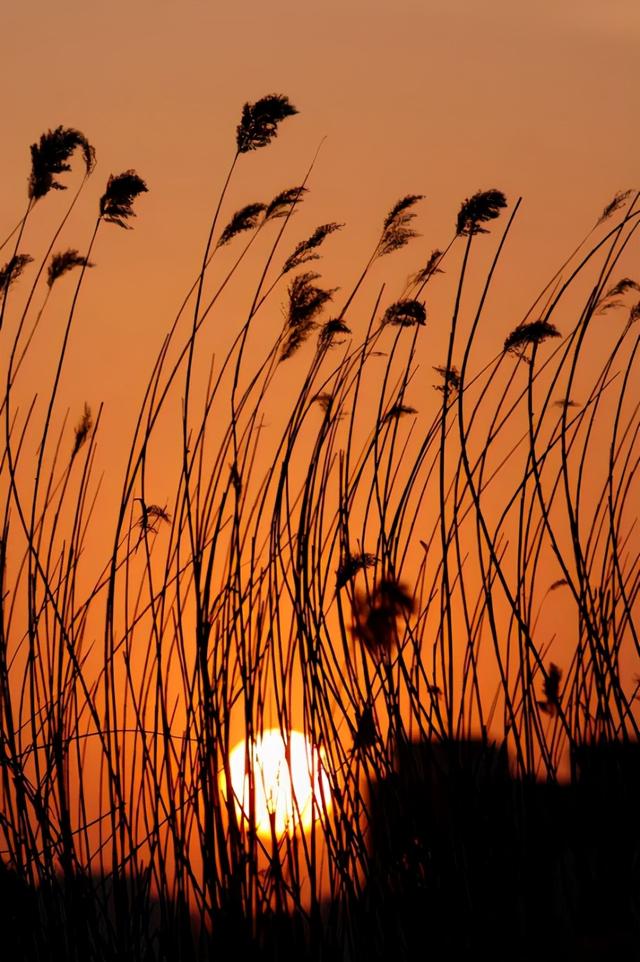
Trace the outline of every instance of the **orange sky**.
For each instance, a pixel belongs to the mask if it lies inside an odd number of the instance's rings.
[[[38,0],[7,5],[0,15],[3,139],[0,155],[0,233],[3,238],[25,210],[30,145],[45,130],[59,124],[80,128],[96,147],[98,165],[58,247],[86,248],[107,176],[133,166],[147,181],[151,192],[136,202],[137,218],[130,233],[103,225],[93,259],[97,262],[83,289],[62,385],[58,412],[106,402],[96,473],[104,472],[107,503],[119,493],[118,459],[128,442],[143,387],[164,335],[199,266],[213,207],[235,147],[234,136],[243,103],[273,92],[287,94],[301,114],[285,122],[272,146],[242,158],[220,224],[247,201],[268,200],[279,190],[300,183],[321,139],[326,137],[310,182],[311,193],[290,227],[285,252],[321,222],[346,221],[345,231],[329,239],[320,266],[325,284],[349,289],[371,250],[387,210],[405,193],[425,193],[416,224],[423,238],[376,270],[356,328],[361,335],[374,288],[387,279],[389,300],[399,294],[407,272],[421,266],[430,249],[448,244],[461,201],[481,188],[500,187],[512,202],[521,194],[525,201],[497,279],[498,292],[479,346],[491,357],[565,256],[585,234],[617,190],[638,186],[640,88],[637,82],[637,53],[640,43],[640,4],[635,0],[540,0],[530,4],[509,0],[328,0],[314,5],[281,0],[242,3],[229,13],[213,0],[111,0],[107,3],[65,0],[55,5]],[[61,285],[33,351],[30,381],[21,385],[24,399],[51,377],[51,356],[72,287]],[[71,191],[48,196],[34,211],[22,248],[37,256],[69,202]],[[430,365],[442,363],[447,316],[435,324],[441,302],[435,293],[434,324],[425,332],[420,357],[431,383]],[[211,337],[226,343],[244,303],[241,292],[222,302]],[[285,287],[275,294],[267,315],[278,330]],[[150,499],[165,504],[174,492],[160,477]],[[495,247],[491,241],[477,259],[482,266]],[[68,184],[78,183],[78,162]]]
[[[1,20],[3,43],[4,134],[0,163],[0,224],[13,226],[24,207],[29,145],[43,130],[61,124],[80,128],[97,148],[98,167],[66,235],[67,244],[83,248],[107,174],[133,166],[149,182],[150,194],[141,200],[135,232],[103,231],[96,254],[102,279],[118,277],[118,284],[93,282],[83,292],[83,325],[76,335],[77,361],[91,348],[95,364],[77,370],[72,403],[99,396],[117,407],[131,395],[163,328],[191,277],[206,236],[209,214],[233,150],[233,136],[242,103],[273,91],[286,93],[301,111],[270,148],[244,159],[230,196],[227,212],[299,181],[322,136],[327,137],[311,183],[313,194],[299,218],[295,240],[324,220],[346,221],[347,229],[327,246],[325,273],[329,282],[348,286],[369,250],[385,212],[404,192],[426,193],[419,224],[425,250],[446,244],[460,201],[479,188],[498,186],[512,199],[522,193],[525,203],[512,244],[508,288],[515,312],[521,311],[616,190],[636,186],[640,97],[635,66],[640,35],[640,8],[634,0],[546,0],[529,5],[502,0],[424,0],[324,2],[313,6],[279,0],[239,4],[231,13],[211,0],[143,0],[90,4],[77,0],[52,5],[41,2],[5,5]],[[64,195],[49,197],[39,223],[53,224],[68,198]],[[34,224],[24,248],[35,251]],[[422,256],[415,247],[407,270]],[[116,365],[121,386],[111,383]]]
[[[273,91],[286,93],[301,110],[270,149],[245,159],[229,201],[230,210],[298,181],[323,134],[328,137],[312,180],[313,204],[300,217],[300,230],[324,220],[346,221],[348,230],[330,246],[340,269],[335,282],[347,284],[367,252],[388,207],[405,192],[427,194],[420,221],[426,249],[446,243],[461,199],[481,187],[498,186],[510,196],[525,195],[512,276],[514,297],[524,305],[616,190],[636,185],[640,97],[636,67],[640,28],[640,8],[634,0],[547,0],[527,5],[506,0],[422,0],[325,2],[313,5],[279,1],[241,3],[230,13],[212,0],[143,0],[90,4],[77,0],[52,5],[41,2],[4,5],[1,20],[3,43],[4,134],[0,163],[0,223],[13,226],[23,208],[29,144],[45,129],[60,124],[79,127],[96,146],[99,164],[81,209],[66,238],[80,248],[108,173],[133,166],[148,180],[151,191],[140,205],[135,232],[104,231],[97,255],[102,273],[119,276],[117,284],[84,301],[106,376],[126,335],[129,355],[144,357],[142,347],[177,301],[192,273],[206,235],[209,212],[233,149],[233,135],[242,103]],[[48,198],[48,209],[62,209],[66,196]]]
[[[382,218],[397,198],[408,192],[425,193],[416,224],[423,237],[375,269],[370,289],[386,279],[389,299],[398,295],[407,272],[421,265],[430,249],[449,242],[460,202],[479,188],[500,187],[512,203],[520,193],[525,198],[497,280],[488,323],[480,330],[479,347],[491,356],[563,259],[617,190],[637,186],[640,98],[636,72],[640,11],[636,0],[544,0],[534,3],[415,0],[328,2],[313,7],[294,2],[245,3],[228,12],[211,0],[111,2],[107,5],[70,0],[61,4],[13,4],[2,10],[2,73],[5,96],[3,149],[0,155],[0,223],[9,230],[24,211],[30,144],[46,129],[61,124],[80,128],[97,148],[98,165],[59,245],[85,249],[107,175],[133,166],[147,181],[151,192],[138,200],[133,232],[103,225],[94,256],[97,265],[83,287],[62,384],[59,412],[70,406],[74,422],[84,402],[105,404],[98,471],[106,470],[105,496],[119,494],[119,465],[146,378],[165,332],[197,269],[213,207],[235,146],[234,134],[243,102],[274,91],[287,94],[300,110],[268,148],[242,158],[221,221],[248,201],[267,200],[281,189],[299,183],[322,137],[327,136],[310,182],[311,193],[290,227],[285,252],[322,221],[346,222],[345,231],[328,239],[320,266],[325,285],[349,289],[376,240]],[[71,281],[57,289],[20,388],[26,398],[51,378],[51,354],[67,309]],[[429,298],[432,322],[421,341],[423,366],[441,362],[455,265]],[[71,198],[69,192],[52,192],[34,212],[22,247],[36,256]],[[223,303],[201,350],[228,342],[244,302],[238,292]],[[265,318],[278,329],[286,296],[283,287],[273,298]],[[364,297],[356,326],[362,333],[371,294]],[[161,486],[152,496],[164,504],[173,494]],[[481,269],[494,246],[476,252]],[[66,183],[78,183],[78,164]]]
[[[396,199],[409,191],[426,194],[416,225],[424,237],[374,271],[372,288],[386,278],[389,297],[397,296],[408,271],[420,266],[430,249],[448,243],[460,202],[479,188],[500,187],[511,200],[526,198],[497,280],[490,324],[479,338],[490,357],[562,260],[585,233],[617,190],[637,186],[640,98],[636,67],[640,28],[640,7],[635,0],[544,0],[534,3],[415,0],[328,2],[313,7],[294,2],[245,3],[228,13],[211,0],[143,0],[97,4],[69,0],[55,6],[43,3],[5,5],[0,24],[4,41],[0,67],[5,94],[3,147],[0,156],[0,223],[9,230],[24,211],[30,144],[46,129],[61,124],[80,128],[97,148],[98,165],[59,245],[85,249],[93,225],[97,202],[109,173],[133,167],[147,180],[151,192],[138,200],[133,232],[103,225],[95,252],[96,267],[83,288],[62,385],[59,410],[106,402],[100,469],[107,469],[106,491],[118,489],[109,477],[124,430],[127,439],[143,385],[162,338],[197,269],[211,213],[234,148],[234,134],[243,102],[274,91],[287,94],[300,110],[269,148],[242,158],[221,221],[249,200],[268,200],[278,190],[299,183],[322,137],[327,136],[310,182],[311,192],[290,228],[285,251],[322,221],[346,221],[345,231],[328,239],[320,266],[325,284],[349,289],[376,240],[382,218]],[[26,395],[46,376],[71,287],[62,285],[48,311],[51,319],[34,343],[30,383],[21,382]],[[33,214],[22,248],[36,256],[70,200],[69,191],[51,193]],[[427,364],[442,363],[446,317],[434,312],[423,357]],[[224,301],[213,332],[222,339],[236,329],[240,300]],[[284,289],[272,299],[269,318],[279,326]],[[369,302],[365,298],[358,325],[361,332]],[[66,182],[78,183],[78,165]]]

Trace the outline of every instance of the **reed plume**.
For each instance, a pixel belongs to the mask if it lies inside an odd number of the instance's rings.
[[[443,382],[433,385],[436,390],[443,393],[448,397],[458,393],[460,386],[460,375],[458,369],[452,365],[451,367],[441,366],[434,366],[434,371],[441,376]]]
[[[118,175],[110,175],[105,192],[102,196],[99,204],[100,218],[108,222],[116,224],[125,229],[130,229],[130,225],[125,222],[136,214],[133,210],[133,202],[139,194],[148,191],[146,183],[139,177],[135,171],[130,169]]]
[[[444,252],[438,249],[434,249],[429,257],[425,266],[413,274],[409,279],[409,283],[416,286],[425,284],[429,278],[436,274],[443,273],[443,271],[439,266],[439,264]]]
[[[169,523],[171,520],[171,515],[162,507],[156,504],[149,504],[148,506],[142,498],[137,498],[141,506],[141,514],[137,523],[142,535],[146,533],[157,533],[157,529],[156,525],[160,522]]]
[[[277,136],[278,126],[283,120],[298,113],[298,111],[285,95],[273,94],[264,97],[254,103],[244,103],[241,120],[237,127],[236,134],[237,149],[240,154],[266,146]]]
[[[9,288],[21,275],[26,266],[34,260],[29,254],[16,254],[0,269],[0,293],[6,294]]]
[[[29,199],[36,201],[47,194],[51,190],[65,190],[66,186],[55,179],[57,175],[71,170],[69,159],[76,149],[81,149],[87,175],[91,173],[95,165],[95,151],[85,136],[76,129],[60,126],[41,135],[39,142],[30,145],[32,166],[29,181]]]
[[[327,392],[321,392],[315,396],[314,400],[317,402],[325,414],[329,414],[333,405],[334,397],[333,395]]]
[[[89,268],[96,265],[89,261],[76,250],[71,248],[65,251],[57,253],[52,256],[48,269],[47,276],[47,284],[49,288],[62,276],[75,267],[82,267]]]
[[[389,306],[385,312],[382,323],[394,326],[410,327],[417,325],[425,326],[426,320],[426,309],[423,303],[419,301],[411,299],[401,299]]]
[[[266,211],[266,205],[257,202],[246,205],[235,213],[223,231],[217,243],[216,247],[223,247],[239,234],[256,228],[258,224],[260,216]]]
[[[74,442],[70,460],[73,461],[85,442],[93,427],[93,421],[91,409],[85,401],[82,417],[74,430]]]
[[[518,325],[506,338],[504,344],[504,353],[509,352],[521,357],[527,346],[532,345],[536,346],[548,339],[559,337],[560,333],[554,325],[546,320],[541,319],[536,321]]]
[[[626,190],[617,192],[611,201],[606,205],[596,223],[596,227],[608,219],[623,206],[632,194],[632,190],[628,189]]]
[[[295,277],[289,287],[289,305],[286,325],[287,333],[281,353],[281,360],[288,359],[304,342],[315,327],[317,315],[321,312],[326,303],[331,300],[336,289],[327,290],[319,287],[314,283],[320,276],[314,272],[305,272]]]
[[[362,552],[358,554],[347,554],[339,566],[336,572],[336,589],[341,589],[352,580],[358,572],[374,566],[377,560],[376,556],[367,552]]]
[[[286,274],[302,265],[311,261],[319,259],[320,255],[317,250],[327,237],[336,231],[341,229],[345,225],[337,223],[327,223],[316,228],[309,238],[299,243],[291,254],[287,259],[282,269],[282,273]]]
[[[418,201],[424,199],[424,195],[406,195],[397,202],[387,215],[384,221],[382,234],[376,252],[377,256],[383,256],[403,247],[412,239],[420,235],[409,226],[414,219],[416,214],[413,208]]]
[[[562,675],[562,671],[555,663],[551,662],[549,669],[544,681],[543,686],[544,699],[538,701],[538,706],[547,714],[554,715],[559,707],[560,703],[559,696],[559,688]]]
[[[628,292],[629,290],[640,291],[640,285],[633,279],[627,277],[623,278],[607,291],[605,298],[615,297],[620,296]]]
[[[396,420],[406,415],[413,414],[418,414],[415,408],[399,403],[395,404],[387,411],[382,420],[383,423],[387,423],[393,420]]]
[[[396,579],[388,577],[381,580],[369,594],[357,594],[354,600],[353,611],[354,618],[352,629],[354,637],[360,640],[371,655],[377,658],[390,653],[393,649],[398,647],[398,620],[402,617],[407,617],[414,611],[414,600],[405,587]]]
[[[498,217],[502,209],[506,207],[507,202],[504,194],[495,188],[485,191],[480,191],[464,201],[458,215],[456,225],[456,232],[457,236],[483,233],[487,233],[486,228],[481,227],[481,223],[486,223]]]
[[[337,318],[327,320],[322,327],[318,340],[320,349],[327,349],[334,346],[338,346],[343,341],[337,337],[342,334],[348,335],[351,334],[351,329],[343,321]]]
[[[302,186],[285,189],[278,193],[266,207],[265,216],[266,221],[288,216],[292,211],[296,204],[302,199],[302,195],[306,193],[308,188]]]

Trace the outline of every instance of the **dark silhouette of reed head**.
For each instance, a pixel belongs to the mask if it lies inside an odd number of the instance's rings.
[[[265,221],[268,221],[284,217],[290,216],[296,206],[303,198],[308,189],[303,186],[299,186],[286,189],[278,193],[266,207],[265,216]]]
[[[265,204],[256,202],[246,205],[235,213],[223,231],[217,243],[216,247],[221,247],[227,244],[235,237],[239,234],[248,231],[253,230],[258,226],[260,219],[267,209]]]
[[[286,274],[302,265],[311,261],[319,259],[320,255],[318,249],[327,237],[331,234],[340,229],[345,225],[333,222],[324,224],[316,228],[309,238],[298,243],[292,253],[287,259],[282,269],[282,274]]]
[[[618,191],[610,202],[604,208],[596,224],[599,225],[611,217],[615,213],[622,208],[633,192],[632,190],[625,190],[623,191]]]
[[[29,182],[29,199],[36,201],[47,194],[51,189],[63,190],[67,187],[56,179],[57,175],[71,170],[70,157],[76,149],[81,150],[87,175],[91,173],[95,165],[95,151],[85,136],[76,129],[60,126],[42,135],[37,143],[30,146],[32,166]]]
[[[460,388],[460,374],[457,368],[452,365],[451,367],[441,366],[434,366],[434,371],[442,378],[441,383],[435,384],[434,388],[438,391],[444,394],[446,400],[452,399],[456,397]]]
[[[330,392],[320,392],[315,396],[314,400],[320,407],[324,413],[325,418],[327,422],[338,420],[342,420],[343,416],[340,403],[337,399],[335,395]]]
[[[318,338],[318,342],[320,350],[325,350],[337,346],[342,343],[344,339],[339,335],[348,335],[352,333],[347,324],[339,318],[331,318],[323,325]]]
[[[551,662],[543,684],[544,699],[538,701],[538,705],[546,714],[555,715],[560,705],[560,683],[562,675],[562,671],[555,663]]]
[[[286,334],[281,352],[280,360],[285,360],[292,356],[316,327],[318,315],[322,310],[327,302],[331,300],[336,289],[327,290],[319,287],[314,283],[320,276],[314,272],[304,272],[294,278],[289,287],[289,305],[286,326]]]
[[[47,275],[47,284],[50,289],[57,280],[75,267],[91,268],[96,265],[89,261],[76,250],[70,248],[63,252],[59,252],[53,255],[49,264]]]
[[[526,360],[525,350],[529,346],[536,347],[547,339],[559,337],[560,333],[554,325],[546,320],[542,319],[518,325],[506,338],[504,344],[504,352],[513,354]]]
[[[125,229],[130,229],[130,225],[125,222],[136,214],[133,210],[133,202],[138,195],[148,191],[148,187],[135,171],[130,169],[118,175],[110,175],[105,192],[101,197],[99,206],[100,218],[108,222],[116,224]]]
[[[279,124],[285,119],[298,113],[297,108],[290,102],[286,96],[278,94],[270,94],[253,103],[244,103],[241,120],[237,127],[236,134],[236,140],[238,153],[245,153],[268,145],[277,135]]]
[[[90,407],[85,402],[82,416],[74,430],[74,442],[71,455],[72,462],[86,441],[93,427],[93,419]]]
[[[496,189],[490,189],[486,191],[478,191],[472,197],[465,200],[462,205],[457,218],[456,229],[457,236],[470,235],[488,232],[480,225],[497,218],[501,210],[505,208],[507,204],[505,196],[502,192]]]
[[[392,405],[382,418],[382,423],[387,424],[407,415],[417,414],[417,410],[410,406],[401,403],[397,403]]]
[[[353,604],[353,621],[352,630],[354,637],[360,640],[372,656],[377,659],[388,657],[393,650],[398,647],[398,621],[402,618],[406,618],[414,611],[414,600],[403,584],[391,576],[380,580],[370,592],[356,594]]]
[[[430,278],[436,274],[444,273],[439,265],[444,253],[441,249],[434,249],[423,268],[414,273],[409,279],[410,284],[416,286],[421,286],[427,283]]]
[[[377,559],[375,555],[367,552],[361,552],[357,554],[348,553],[340,564],[336,572],[336,589],[338,590],[344,587],[354,579],[357,573],[371,567],[375,566]]]
[[[20,276],[27,265],[34,260],[29,254],[15,254],[0,270],[0,294],[6,294],[9,288]]]
[[[157,533],[157,525],[161,522],[170,523],[171,519],[171,515],[162,507],[156,504],[149,504],[148,506],[142,498],[137,498],[141,506],[141,514],[137,523],[141,533],[141,537],[149,533]]]
[[[640,292],[640,286],[634,279],[627,277],[623,277],[619,281],[606,291],[604,295],[598,300],[596,314],[603,314],[620,307],[624,305],[622,299],[629,291]]]
[[[409,327],[417,325],[425,326],[426,320],[426,310],[425,306],[422,302],[411,299],[401,299],[389,306],[385,312],[382,323],[394,326]]]
[[[424,195],[406,195],[397,202],[387,215],[383,223],[383,228],[376,252],[376,256],[383,256],[406,246],[410,240],[418,236],[417,232],[410,226],[416,215],[413,209],[417,202],[424,199]]]

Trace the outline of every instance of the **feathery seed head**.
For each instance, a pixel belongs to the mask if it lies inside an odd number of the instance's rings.
[[[222,247],[229,243],[234,237],[243,232],[254,229],[258,224],[260,216],[266,211],[266,204],[257,203],[251,203],[242,208],[235,213],[223,231],[217,243],[217,247]]]
[[[387,215],[383,223],[383,229],[377,250],[377,256],[383,256],[403,247],[412,239],[419,234],[409,226],[416,215],[413,208],[417,202],[423,199],[425,195],[406,195],[397,202]]]
[[[375,565],[377,560],[376,556],[367,552],[362,552],[358,554],[347,554],[339,566],[336,572],[336,589],[340,589],[352,580],[359,571],[364,570]]]
[[[313,283],[319,278],[318,274],[311,272],[304,272],[294,278],[289,287],[289,304],[286,324],[287,332],[281,354],[281,361],[289,358],[307,338],[316,325],[316,318],[328,301],[332,299],[336,289],[324,290]]]
[[[544,700],[538,701],[538,706],[547,714],[554,715],[560,706],[559,689],[562,673],[561,669],[555,664],[551,662],[543,684]]]
[[[417,286],[425,284],[429,278],[436,274],[443,273],[442,269],[438,266],[444,252],[438,249],[434,249],[429,258],[425,266],[418,271],[409,278],[410,283]]]
[[[364,645],[372,656],[377,659],[388,657],[391,651],[398,646],[398,620],[402,617],[407,618],[414,609],[414,600],[405,587],[394,578],[388,577],[381,580],[368,595],[358,594],[354,600],[352,632]]]
[[[391,421],[396,420],[403,416],[411,414],[417,414],[417,410],[412,407],[400,403],[396,403],[390,408],[382,418],[382,423],[387,423]]]
[[[345,225],[336,223],[329,223],[317,227],[310,237],[298,244],[283,266],[282,273],[285,274],[312,260],[318,260],[320,255],[317,252],[318,247],[322,244],[326,237],[332,233],[342,228]]]
[[[498,217],[502,209],[506,207],[507,202],[504,194],[495,188],[485,191],[479,191],[470,198],[466,199],[462,205],[457,218],[456,229],[457,236],[488,232],[480,224],[488,222]]]
[[[33,258],[27,254],[16,254],[0,269],[0,293],[6,293],[11,285],[20,277],[26,265],[32,262]]]
[[[244,103],[241,120],[237,127],[236,134],[237,149],[240,154],[266,146],[277,136],[278,126],[283,120],[299,112],[284,95],[273,94],[264,97],[254,103]]]
[[[301,186],[283,190],[273,198],[271,202],[267,205],[265,213],[265,220],[270,220],[287,216],[302,199],[303,194],[307,193],[308,188]]]
[[[71,455],[72,462],[84,444],[93,426],[93,421],[91,409],[85,402],[82,416],[74,431],[74,442]]]
[[[141,515],[137,523],[141,530],[141,536],[145,533],[157,533],[156,525],[160,522],[170,523],[171,519],[171,515],[162,507],[156,504],[147,505],[142,498],[137,498],[141,505]]]
[[[605,221],[621,208],[632,194],[631,189],[617,192],[611,202],[606,205],[595,225],[599,225]]]
[[[100,217],[125,229],[130,229],[130,225],[125,222],[128,218],[136,216],[133,210],[133,202],[139,194],[148,191],[146,183],[139,177],[135,171],[130,169],[118,175],[110,175],[105,192],[101,198],[99,206]]]
[[[419,301],[405,298],[391,304],[386,310],[382,320],[382,324],[388,324],[396,326],[409,327],[417,325],[424,325],[426,321],[426,310],[424,304]]]
[[[333,403],[334,398],[332,394],[327,392],[321,392],[315,396],[313,400],[319,404],[325,414],[329,414]]]
[[[442,377],[442,383],[434,385],[435,389],[443,393],[447,398],[451,395],[456,396],[460,387],[460,375],[458,369],[453,365],[449,368],[442,366],[434,366],[434,371]]]
[[[605,298],[615,297],[623,295],[629,291],[629,290],[640,291],[640,285],[634,280],[625,276],[606,292]]]
[[[341,319],[330,319],[324,324],[320,333],[318,341],[320,349],[327,349],[331,347],[336,346],[342,343],[342,339],[338,339],[339,335],[343,334],[347,335],[352,333],[350,329]]]
[[[56,280],[75,267],[82,267],[89,268],[95,266],[92,262],[90,262],[75,249],[68,249],[68,250],[54,254],[51,259],[48,269],[47,280],[48,287],[51,288],[53,284]]]
[[[509,352],[523,358],[526,346],[532,345],[536,346],[549,338],[560,337],[560,333],[554,325],[547,321],[541,319],[536,321],[518,325],[506,338],[504,344],[504,353]]]
[[[40,136],[40,141],[30,146],[32,166],[29,182],[29,197],[35,201],[46,195],[51,189],[63,190],[67,187],[55,179],[56,175],[72,170],[69,161],[75,149],[79,148],[82,152],[87,176],[95,167],[95,151],[84,135],[76,129],[59,126]]]

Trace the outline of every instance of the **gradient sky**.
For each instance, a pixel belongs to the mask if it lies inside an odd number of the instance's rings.
[[[0,27],[4,41],[0,69],[5,94],[3,147],[0,156],[0,224],[10,230],[24,211],[30,144],[46,129],[61,124],[80,128],[97,148],[98,166],[60,244],[85,249],[108,173],[133,167],[147,180],[151,193],[140,199],[134,231],[103,230],[95,254],[97,268],[83,292],[67,368],[64,398],[76,411],[85,400],[107,402],[105,425],[130,422],[146,372],[199,261],[212,209],[234,149],[234,133],[243,103],[273,91],[287,94],[300,110],[269,149],[243,158],[222,220],[248,201],[269,199],[278,190],[299,183],[322,138],[326,137],[310,183],[312,190],[292,229],[291,244],[328,220],[346,221],[346,229],[328,243],[322,269],[326,284],[349,288],[372,247],[387,209],[406,192],[426,194],[417,225],[424,239],[384,267],[401,281],[434,247],[447,245],[461,200],[475,191],[495,186],[524,201],[500,280],[502,296],[497,336],[501,340],[617,190],[637,186],[640,98],[636,64],[640,37],[640,5],[634,0],[542,0],[529,4],[500,0],[397,0],[330,0],[314,5],[284,0],[223,5],[212,0],[113,0],[107,4],[62,0],[57,5],[38,1],[3,6]],[[34,256],[65,208],[70,193],[50,195],[31,222],[23,247]],[[33,346],[34,378],[51,363],[46,337]],[[272,304],[280,312],[284,292]]]
[[[429,197],[429,223],[435,231],[448,226],[459,201],[471,191],[494,182],[508,193],[526,196],[528,229],[559,240],[590,223],[592,214],[616,189],[634,185],[640,137],[636,121],[640,100],[636,68],[640,29],[640,6],[633,0],[540,0],[532,5],[501,0],[400,0],[393,4],[376,0],[330,0],[314,5],[284,0],[238,3],[231,12],[212,0],[114,0],[105,5],[66,0],[54,5],[39,1],[5,6],[1,19],[3,88],[6,94],[2,159],[2,220],[21,209],[28,145],[43,129],[61,123],[82,128],[98,148],[98,180],[122,165],[139,167],[154,190],[144,213],[148,228],[166,224],[167,234],[192,225],[197,249],[207,217],[196,208],[215,193],[232,148],[233,132],[242,103],[272,91],[284,91],[302,111],[276,160],[292,171],[306,162],[323,134],[327,136],[314,188],[357,232],[377,227],[381,211],[405,190],[422,191]],[[275,158],[262,155],[254,167],[269,171]]]
[[[416,224],[424,238],[384,268],[401,286],[407,271],[419,267],[431,249],[449,243],[461,201],[479,189],[501,188],[512,202],[521,194],[524,202],[500,277],[500,311],[486,349],[493,354],[538,292],[618,190],[638,186],[640,100],[637,64],[640,45],[640,2],[632,0],[394,0],[327,0],[315,4],[278,0],[223,4],[210,0],[25,1],[3,6],[0,14],[3,142],[0,154],[0,233],[3,238],[25,211],[30,143],[58,124],[80,128],[95,146],[99,164],[59,246],[85,250],[108,174],[135,167],[151,188],[136,204],[138,216],[130,233],[104,224],[94,257],[97,265],[83,289],[62,386],[59,410],[106,402],[98,469],[107,470],[106,491],[119,491],[117,471],[107,471],[124,434],[128,439],[145,381],[163,337],[198,268],[213,208],[235,147],[234,134],[243,103],[273,92],[287,94],[301,114],[283,124],[277,140],[267,149],[243,158],[221,221],[250,200],[269,200],[279,190],[300,183],[322,137],[326,137],[310,182],[311,192],[291,229],[289,249],[321,222],[347,222],[342,235],[330,238],[321,268],[326,285],[350,287],[377,238],[383,216],[407,192],[427,195]],[[51,353],[71,288],[64,287],[34,348],[27,397],[51,374]],[[23,248],[36,256],[70,200],[70,192],[48,196],[30,222]],[[428,342],[427,365],[440,363],[444,323]],[[164,504],[172,493],[159,487],[151,499]],[[284,289],[271,306],[276,319],[285,297]],[[234,301],[224,306],[234,330]],[[69,185],[78,183],[78,164]]]

